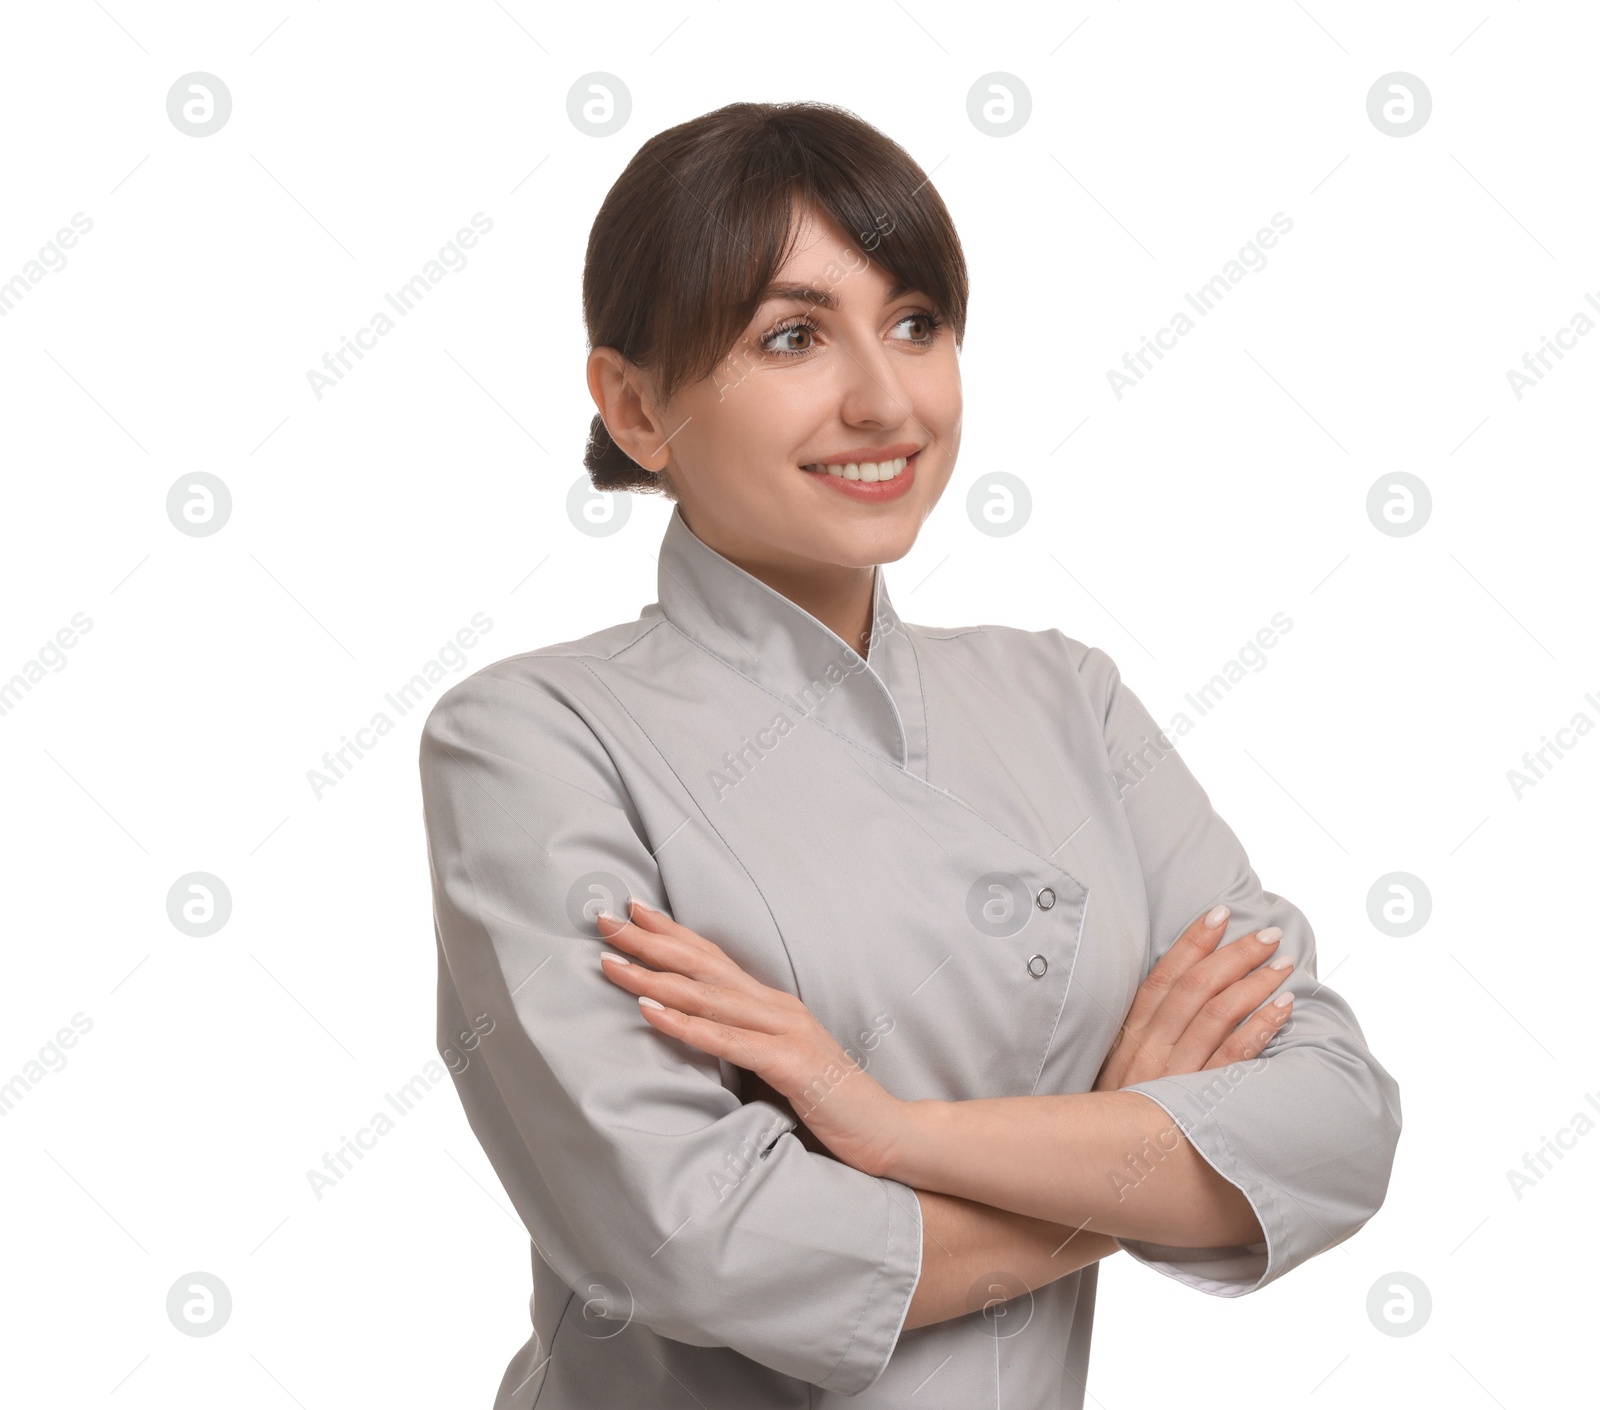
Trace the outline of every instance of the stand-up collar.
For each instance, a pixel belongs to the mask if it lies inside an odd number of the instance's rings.
[[[914,648],[888,594],[882,564],[874,567],[873,626],[866,660],[831,629],[802,608],[707,545],[689,527],[675,504],[658,556],[658,598],[663,615],[681,631],[732,668],[781,696],[792,708],[918,775],[926,778],[926,729],[920,677]]]

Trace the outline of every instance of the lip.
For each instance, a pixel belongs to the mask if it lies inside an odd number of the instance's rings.
[[[914,447],[897,453],[908,455],[907,463],[900,473],[891,480],[874,482],[853,481],[821,471],[802,470],[799,472],[811,479],[824,481],[829,488],[856,500],[868,503],[887,502],[901,497],[911,489],[921,451]],[[866,460],[898,458],[878,450],[862,456]],[[851,462],[830,459],[808,463],[817,464],[834,464]]]
[[[850,463],[878,463],[902,457],[910,457],[918,453],[922,447],[914,443],[899,443],[883,446],[865,446],[808,462],[803,464],[842,465]]]

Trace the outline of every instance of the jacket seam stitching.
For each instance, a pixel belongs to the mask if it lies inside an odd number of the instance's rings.
[[[560,1331],[569,1313],[577,1292],[569,1288],[569,1296],[554,1330],[551,1335],[550,1348],[545,1361],[546,1371],[553,1360]],[[528,1410],[535,1410],[547,1387],[550,1377],[546,1374]]]
[[[688,802],[720,842],[727,853],[738,865],[761,900],[781,945],[798,996],[799,980],[789,948],[770,902],[753,875],[728,840],[718,828],[643,722],[639,719],[586,659],[585,667],[646,739],[678,784]]]

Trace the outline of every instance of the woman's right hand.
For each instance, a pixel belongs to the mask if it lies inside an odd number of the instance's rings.
[[[1284,990],[1289,1004],[1263,1003],[1288,976],[1293,963],[1283,958],[1278,969],[1266,964],[1282,935],[1274,926],[1219,946],[1228,918],[1227,907],[1221,906],[1194,920],[1160,959],[1138,989],[1125,1022],[1103,1064],[1093,1091],[1112,1091],[1155,1078],[1227,1066],[1256,1058],[1292,1015],[1292,994]]]

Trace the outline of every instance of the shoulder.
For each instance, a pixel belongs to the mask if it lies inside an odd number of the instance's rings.
[[[535,648],[492,662],[454,684],[437,699],[423,724],[421,746],[424,761],[434,751],[452,748],[488,748],[525,755],[532,749],[603,754],[592,720],[605,690],[593,668],[622,654],[666,624],[661,614],[647,610],[639,619],[604,628],[585,637]]]
[[[1058,701],[1062,690],[1083,695],[1103,710],[1121,680],[1114,659],[1104,650],[1068,636],[1056,628],[1029,629],[1000,624],[984,624],[960,627],[934,627],[905,623],[921,661],[935,669],[964,674],[976,672],[998,690],[1009,692],[1036,684]]]

